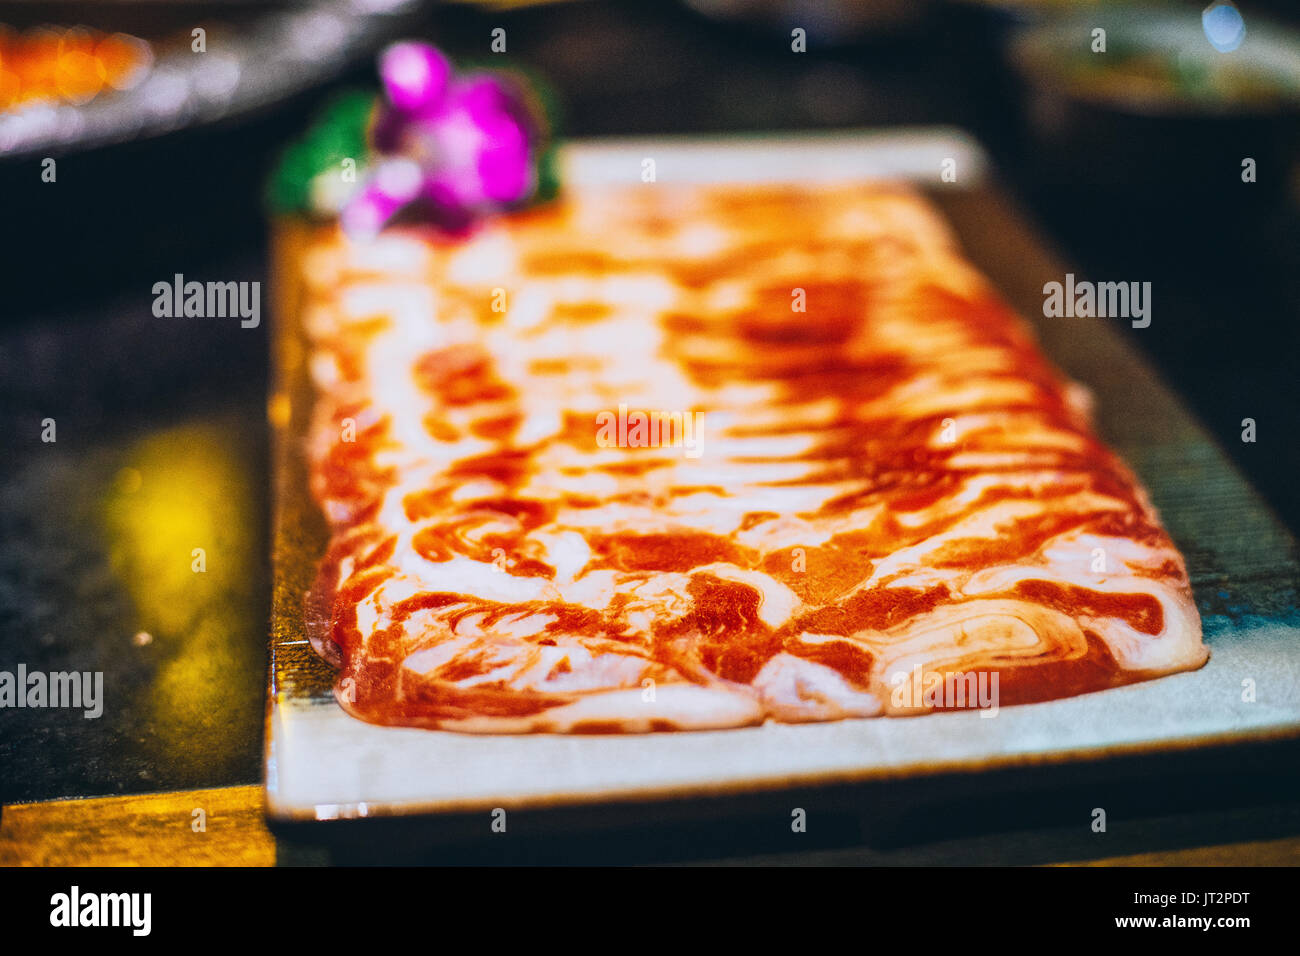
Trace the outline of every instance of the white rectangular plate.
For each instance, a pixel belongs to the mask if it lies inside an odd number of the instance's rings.
[[[670,799],[1044,762],[1054,763],[1124,753],[1158,751],[1242,740],[1300,736],[1300,617],[1295,613],[1293,543],[1185,412],[1113,330],[1098,322],[1066,331],[1030,314],[1050,357],[1097,392],[1100,432],[1139,473],[1188,562],[1213,657],[1202,670],[1059,701],[987,711],[696,732],[601,736],[480,736],[370,725],[346,715],[329,694],[332,670],[314,656],[301,634],[301,595],[304,535],[292,516],[307,494],[292,426],[278,421],[276,593],[266,759],[268,809],[275,819],[300,820],[588,804],[619,800]],[[791,138],[609,140],[566,146],[563,165],[566,188],[636,178],[644,158],[654,158],[658,182],[795,182],[848,177],[908,179],[935,190],[978,190],[986,164],[979,146],[956,130],[905,130],[873,133],[813,134]],[[939,172],[944,159],[955,159],[959,186],[941,184]],[[980,265],[979,251],[957,223],[969,256]],[[281,313],[282,327],[296,317]]]

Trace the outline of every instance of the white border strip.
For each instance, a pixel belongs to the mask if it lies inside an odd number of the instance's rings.
[[[879,131],[863,130],[772,135],[744,134],[706,138],[693,137],[611,138],[571,141],[561,149],[561,184],[586,186],[643,182],[644,160],[654,159],[655,183],[699,183],[827,182],[852,179],[902,179],[921,184],[941,185],[944,160],[955,160],[956,186],[973,186],[984,179],[989,162],[981,146],[968,134],[954,127],[919,127]]]

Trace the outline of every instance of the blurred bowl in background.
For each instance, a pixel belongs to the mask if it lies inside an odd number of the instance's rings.
[[[30,308],[51,308],[119,286],[136,287],[233,249],[253,248],[262,236],[262,185],[275,156],[300,129],[329,86],[358,79],[373,85],[373,53],[419,20],[428,0],[312,0],[308,2],[199,5],[161,0],[142,13],[138,4],[41,4],[28,11],[0,1],[0,19],[12,23],[4,49],[28,54],[31,39],[129,34],[147,43],[148,63],[136,81],[119,89],[96,89],[96,95],[10,95],[0,110],[0,217],[9,239],[0,266],[0,324]],[[0,85],[29,77],[38,66],[0,62]],[[47,20],[60,17],[88,29],[43,29]],[[206,32],[200,53],[192,31],[200,25]]]
[[[1113,9],[1126,6],[1140,6],[1150,9],[1162,0],[950,0],[954,5],[983,11],[986,15],[1006,22],[1024,25],[1102,9]],[[1166,6],[1176,5],[1187,0],[1163,0]]]
[[[262,4],[230,5],[223,13],[200,17],[200,11],[192,10],[187,24],[156,33],[147,29],[134,36],[130,9],[114,17],[112,5],[104,6],[87,24],[79,7],[67,11],[81,26],[42,23],[21,33],[5,29],[0,37],[9,39],[0,49],[0,162],[6,163],[75,152],[166,135],[177,130],[239,119],[274,106],[364,61],[420,9],[420,0],[313,0],[283,7]],[[103,64],[92,57],[100,31],[128,40],[148,53],[148,66],[112,91],[96,83],[92,95],[72,95],[58,88],[61,68],[77,57],[104,73]],[[45,72],[50,90],[37,90],[38,95],[2,95],[24,78],[28,87]],[[178,4],[165,2],[159,6],[175,18]],[[8,10],[0,5],[0,30]],[[49,70],[37,69],[50,60]]]
[[[931,10],[932,0],[684,0],[685,4],[697,12],[716,20],[745,24],[763,29],[788,31],[798,27],[805,29],[808,43],[815,45],[838,45],[860,40],[875,34],[886,34],[919,24]]]
[[[1242,200],[1260,200],[1286,188],[1300,136],[1300,33],[1259,19],[1247,20],[1245,40],[1230,54],[1217,51],[1206,36],[1197,8],[1172,9],[1101,9],[1025,28],[1011,41],[1010,64],[1020,80],[1025,142],[1036,179],[1051,181],[1179,189],[1228,177],[1241,181],[1244,159],[1255,159],[1257,180]],[[1094,30],[1105,30],[1105,52],[1093,52]]]

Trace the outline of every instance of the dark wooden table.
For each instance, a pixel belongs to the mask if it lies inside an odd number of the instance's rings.
[[[103,230],[101,267],[69,260],[38,279],[0,264],[8,297],[0,312],[0,668],[104,671],[108,700],[99,720],[55,709],[0,712],[0,863],[318,863],[367,859],[353,844],[265,828],[260,791],[268,605],[267,323],[166,322],[151,316],[152,283],[177,271],[204,278],[266,280],[260,181],[280,144],[306,121],[309,103],[299,102],[243,126],[184,135],[152,149],[64,164],[84,182],[74,207],[52,205],[41,234],[58,260],[58,229]],[[791,57],[787,37],[719,26],[668,4],[587,3],[486,15],[471,9],[443,11],[429,33],[456,52],[481,55],[492,26],[506,25],[512,52],[551,77],[567,106],[566,129],[581,135],[949,123],[971,129],[989,145],[1008,188],[1081,273],[1151,278],[1161,288],[1163,321],[1133,337],[1292,528],[1300,522],[1300,498],[1289,493],[1300,459],[1293,380],[1300,295],[1300,238],[1293,205],[1245,214],[1224,206],[1206,223],[1192,197],[1152,196],[1144,185],[1098,194],[1086,184],[1056,182],[1021,152],[1004,104],[993,30],[956,14],[905,35]],[[821,832],[800,845],[777,836],[763,806],[721,831],[684,823],[632,832],[518,838],[508,849],[469,840],[439,851],[451,861],[618,860],[904,863],[1292,863],[1300,852],[1295,749],[1280,745],[1229,751],[1209,773],[1194,760],[1171,767],[1163,785],[1122,767],[1105,786],[1122,811],[1102,840],[1085,826],[1095,787],[1086,777],[1056,781],[1037,796],[1034,812],[995,797],[959,822],[903,813],[887,828],[868,826],[852,813],[828,809]],[[1002,251],[1000,283],[1015,283],[1017,248],[997,244],[997,223],[986,221],[991,249]],[[100,221],[96,193],[131,201],[135,216]],[[1240,418],[1260,421],[1259,442],[1240,442]],[[1034,793],[1034,781],[1008,779],[1004,793]],[[195,546],[209,556],[202,577],[190,571]],[[40,441],[44,418],[57,420],[57,442]],[[190,827],[198,808],[206,810],[206,831]],[[5,222],[11,250],[23,235]]]

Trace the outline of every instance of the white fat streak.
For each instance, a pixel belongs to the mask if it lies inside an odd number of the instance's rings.
[[[1012,413],[1002,412],[951,415],[957,443],[968,440],[978,431],[980,442],[991,441],[1014,445],[1015,449],[1040,448],[1082,451],[1088,443],[1083,436],[1046,425],[1042,413]],[[951,448],[951,443],[945,440],[942,427],[935,429],[927,443],[931,449]]]
[[[682,729],[701,729],[741,726],[760,722],[764,714],[757,695],[742,687],[713,685],[707,687],[684,683],[657,686],[654,704],[649,704],[643,699],[641,688],[634,688],[579,696],[573,703],[547,712],[542,728],[560,732],[586,721],[615,721],[626,730],[650,729],[653,722],[664,722]]]
[[[1168,549],[1153,549],[1132,539],[1097,535],[1076,530],[1054,538],[1043,550],[1044,558],[1055,566],[1088,570],[1094,580],[1104,581],[1110,573],[1122,573],[1124,569],[1137,570],[1154,570],[1166,560],[1176,559],[1176,553]],[[1095,549],[1101,549],[1106,571],[1095,573],[1090,570],[1097,557]]]
[[[435,297],[433,290],[423,283],[369,280],[345,284],[338,298],[338,315],[346,323],[367,321],[379,317],[389,317],[399,320],[415,316],[426,326],[434,327]],[[403,325],[402,331],[419,333],[414,322]],[[412,352],[407,355],[408,360],[419,352]],[[421,345],[418,339],[412,345]]]
[[[963,539],[981,539],[994,540],[1018,519],[1032,517],[1044,513],[1044,504],[1030,499],[1011,499],[997,502],[960,520],[941,533],[933,535],[910,547],[898,550],[877,562],[871,578],[863,584],[863,588],[874,586],[896,574],[924,564],[926,555],[951,542]],[[1107,497],[1086,492],[1061,499],[1055,506],[1065,513],[1073,514],[1105,509],[1120,510],[1123,504]]]
[[[699,568],[696,573],[709,573],[723,579],[748,585],[758,591],[760,595],[758,611],[760,619],[769,627],[775,629],[790,620],[803,605],[797,595],[785,585],[761,571],[740,568],[732,564],[716,563]]]
[[[900,526],[907,528],[917,528],[934,521],[963,514],[988,490],[1018,491],[1026,501],[1034,500],[1037,492],[1045,488],[1061,486],[1073,480],[1078,484],[1078,477],[1066,472],[1041,470],[1016,473],[974,474],[963,478],[956,491],[924,510],[913,512],[898,512],[895,517]],[[1080,508],[1125,511],[1128,506],[1124,501],[1081,489],[1079,494],[1064,500]]]
[[[555,693],[576,693],[622,687],[639,687],[641,678],[653,665],[645,658],[601,648],[601,653],[593,655],[591,651],[576,642],[569,642],[563,645],[554,647],[541,646],[531,651],[526,664],[511,677],[511,685]],[[556,670],[561,663],[567,664],[567,670]]]
[[[863,414],[867,416],[920,418],[956,409],[975,410],[982,408],[996,409],[1004,405],[1034,401],[1037,389],[1030,383],[1012,380],[976,381],[960,388],[941,374],[913,378],[905,384],[893,388],[883,396],[863,407]]]
[[[708,437],[708,456],[712,459],[754,458],[759,459],[796,459],[814,450],[820,442],[820,437],[814,434],[794,432],[786,434],[763,435],[740,437]],[[806,470],[814,470],[823,464],[815,460],[804,462],[790,462],[788,466],[803,465]],[[711,424],[710,418],[706,414],[705,423]]]
[[[477,285],[506,288],[514,284],[518,267],[518,248],[503,228],[489,228],[463,244],[448,256],[446,267],[446,277],[455,284],[472,286]]]
[[[722,280],[712,284],[702,292],[704,309],[701,310],[706,318],[713,313],[724,313],[737,310],[747,305],[751,301],[752,293],[749,283],[738,280]]]
[[[835,399],[825,398],[807,402],[777,403],[775,390],[770,386],[752,386],[744,388],[732,388],[711,393],[714,405],[709,412],[710,428],[719,435],[736,426],[752,429],[777,427],[824,428],[843,414],[842,403]]]
[[[316,352],[311,355],[309,362],[309,369],[314,384],[323,391],[328,391],[336,387],[342,381],[342,376],[335,354],[328,352]]]
[[[817,463],[805,461],[718,461],[711,457],[685,461],[676,470],[683,485],[716,485],[726,488],[784,482],[797,482],[807,479],[817,467]]]
[[[1045,637],[1049,639],[1055,656],[1082,656],[1086,651],[1086,641],[1077,621],[1060,612],[1027,602],[1007,599],[969,601],[944,605],[906,624],[905,629],[883,634],[864,632],[854,636],[870,648],[876,657],[872,673],[886,683],[898,672],[909,673],[918,666],[923,670],[939,670],[945,664],[960,662],[995,664],[1030,663],[1035,656],[1042,654]]]
[[[778,489],[747,489],[742,494],[733,489],[724,496],[702,493],[677,497],[664,502],[649,501],[643,505],[615,502],[591,508],[561,509],[556,520],[557,525],[580,530],[634,530],[638,533],[664,533],[685,529],[729,536],[740,527],[746,514],[755,511],[771,511],[782,515],[817,509],[821,500],[833,497],[834,491],[824,486],[792,486]],[[579,485],[576,479],[570,486]]]
[[[671,241],[671,251],[685,258],[703,258],[723,251],[728,247],[731,237],[729,232],[711,223],[697,222],[677,231]]]
[[[531,540],[540,543],[544,549],[546,562],[555,568],[557,586],[574,581],[584,566],[591,560],[592,552],[584,536],[574,531],[543,532],[533,535]]]
[[[563,427],[564,409],[542,403],[526,403],[522,406],[524,413],[517,430],[516,439],[522,447],[537,444],[559,433]]]
[[[505,603],[522,603],[532,601],[553,600],[557,597],[554,585],[547,578],[517,576],[501,570],[494,563],[477,561],[461,556],[456,556],[447,561],[429,562],[407,548],[399,547],[391,563],[404,574],[413,593],[433,591],[472,595],[483,600]]]
[[[303,316],[304,329],[311,335],[318,338],[323,338],[336,332],[340,325],[337,315],[337,310],[336,306],[320,303],[313,303],[305,308]],[[313,353],[314,358],[326,353]]]
[[[589,572],[577,578],[557,583],[561,597],[567,603],[593,608],[606,608],[611,604],[620,587],[620,573],[612,569],[601,569]]]
[[[869,717],[878,715],[882,709],[881,701],[873,693],[853,688],[841,674],[829,667],[782,652],[769,659],[752,682],[774,714],[785,720],[830,720],[851,717]]]
[[[735,538],[738,543],[765,553],[769,553],[791,547],[814,548],[822,546],[843,529],[835,522],[828,520],[818,523],[787,514],[757,524],[745,531],[736,532]]]
[[[433,267],[433,254],[426,244],[413,237],[389,232],[363,242],[346,242],[341,247],[341,263],[336,259],[335,266],[341,265],[358,272],[372,272],[390,276],[420,277],[426,275]]]
[[[403,662],[403,668],[419,674],[429,673],[455,660],[471,643],[467,640],[446,640],[431,646],[424,647],[408,655]]]
[[[1192,666],[1203,659],[1204,650],[1200,641],[1200,629],[1194,606],[1186,594],[1151,578],[1122,574],[1099,575],[1090,570],[1090,555],[1075,555],[1077,560],[1054,560],[1051,567],[1008,566],[986,569],[971,576],[961,590],[968,596],[1006,591],[1023,581],[1042,581],[1075,586],[1118,596],[1147,594],[1161,604],[1164,626],[1157,637],[1136,631],[1121,618],[1102,615],[1078,614],[1078,620],[1098,633],[1121,668],[1128,670],[1172,670]],[[1119,542],[1123,539],[1092,539]]]
[[[549,289],[542,283],[532,282],[523,288],[508,305],[506,320],[508,327],[517,333],[534,328],[546,320],[554,307],[554,298]]]

